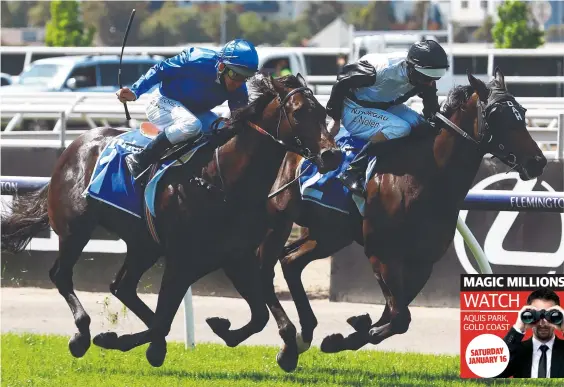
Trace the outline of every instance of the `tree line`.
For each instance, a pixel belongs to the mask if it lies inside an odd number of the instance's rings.
[[[52,46],[89,46],[95,44],[106,46],[120,46],[131,10],[136,7],[136,18],[129,33],[128,46],[174,46],[189,43],[219,43],[221,32],[221,8],[218,3],[196,2],[190,7],[180,6],[176,2],[136,1],[57,1],[1,1],[2,27],[46,27],[46,44]],[[362,30],[421,29],[429,24],[423,22],[430,5],[430,1],[418,1],[410,18],[401,25],[396,21],[390,3],[385,1],[374,1],[365,5],[351,4],[344,2],[308,2],[306,10],[295,20],[266,20],[254,12],[242,12],[242,5],[232,2],[225,4],[226,40],[240,37],[250,40],[256,45],[291,46],[305,45],[309,39],[338,17]],[[499,20],[495,24],[489,17],[485,19],[483,26],[474,33],[474,37],[481,41],[494,42],[497,48],[534,48],[544,44],[544,34],[531,19],[529,6],[526,2],[507,0],[497,10]],[[436,24],[432,28],[447,28]]]
[[[180,6],[175,2],[164,2],[155,7],[156,2],[142,1],[117,1],[81,2],[56,0],[51,2],[39,1],[2,1],[2,27],[46,27],[46,44],[54,46],[86,46],[95,43],[105,46],[120,46],[131,10],[136,7],[136,17],[128,38],[128,46],[171,46],[189,43],[219,43],[221,31],[221,9],[218,4],[200,3],[195,2],[191,7]],[[225,6],[226,30],[227,41],[238,36],[247,39],[258,45],[300,46],[331,22],[338,17],[362,30],[389,30],[394,22],[389,2],[373,2],[361,5],[344,2],[309,2],[304,12],[295,20],[265,20],[256,12],[242,12],[242,5],[229,1]],[[419,1],[412,24],[421,24],[428,1]]]

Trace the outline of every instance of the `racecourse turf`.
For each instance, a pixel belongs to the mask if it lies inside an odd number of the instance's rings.
[[[199,387],[312,386],[480,386],[494,385],[562,386],[562,380],[535,382],[529,380],[519,381],[499,380],[461,380],[458,375],[459,357],[371,351],[348,352],[337,354],[325,354],[314,348],[302,355],[297,370],[292,373],[286,373],[280,370],[275,360],[278,348],[262,346],[241,346],[233,348],[215,344],[198,344],[194,351],[186,351],[181,343],[169,343],[165,363],[159,368],[151,367],[145,357],[146,344],[127,353],[104,350],[93,345],[82,359],[76,359],[71,356],[67,348],[68,337],[30,334],[1,334],[1,386],[55,386],[122,387],[145,386],[150,387],[195,386]]]

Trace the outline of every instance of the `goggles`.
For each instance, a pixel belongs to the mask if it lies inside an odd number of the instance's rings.
[[[228,77],[232,80],[238,82],[244,82],[248,80],[249,78],[250,77],[246,76],[240,74],[229,68],[227,68],[226,71]]]

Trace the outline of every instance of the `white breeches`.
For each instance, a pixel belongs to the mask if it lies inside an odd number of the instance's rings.
[[[371,108],[365,108],[346,98],[344,102],[344,107],[342,117],[342,123],[345,129],[354,137],[367,141],[375,135],[380,132],[388,139],[404,137],[410,134],[412,128],[413,128],[425,120],[422,116],[410,108],[403,104],[393,106],[386,110]]]
[[[209,111],[198,114],[194,114],[190,111],[181,103],[175,100],[166,97],[160,94],[158,87],[152,94],[151,99],[146,108],[147,117],[149,121],[160,129],[165,131],[167,139],[174,144],[199,136],[202,132],[205,134],[210,130],[211,125],[218,117],[215,113]]]

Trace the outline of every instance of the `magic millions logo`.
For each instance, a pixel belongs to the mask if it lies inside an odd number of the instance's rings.
[[[526,229],[535,233],[529,234],[522,230],[516,231],[516,220],[520,214],[519,212],[490,212],[490,215],[480,214],[481,222],[471,215],[477,212],[473,210],[469,218],[469,210],[462,210],[459,217],[467,223],[481,245],[488,260],[492,266],[493,271],[505,273],[507,269],[511,271],[522,269],[543,273],[551,273],[562,272],[564,263],[564,213],[538,214],[535,216],[550,217],[551,223],[537,222]],[[497,183],[508,181],[516,181],[513,191],[517,193],[531,192],[538,183],[547,192],[557,192],[547,181],[537,182],[537,179],[522,181],[516,172],[491,175],[479,182],[471,189],[476,190],[484,190]],[[470,262],[475,261],[470,251],[466,249],[464,240],[458,231],[454,239],[454,247],[459,260],[467,274],[478,274],[477,268]],[[519,238],[550,240],[549,246],[543,245],[543,251],[527,251],[515,248],[511,249],[506,247],[508,239],[512,239],[515,245],[519,245]],[[560,224],[554,227],[554,219]],[[492,223],[491,218],[492,214],[496,215]],[[529,203],[521,207],[529,206],[533,203]],[[482,216],[487,217],[486,222]],[[545,246],[550,248],[547,252]]]

